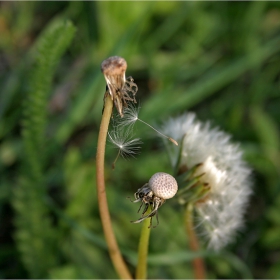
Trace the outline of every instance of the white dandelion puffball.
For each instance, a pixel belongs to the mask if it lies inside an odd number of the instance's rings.
[[[196,203],[195,208],[197,214],[196,227],[198,234],[202,235],[208,243],[208,247],[215,250],[219,250],[231,241],[238,229],[242,228],[243,222],[243,216],[251,191],[251,185],[249,179],[251,171],[247,165],[242,159],[242,152],[238,145],[232,143],[229,135],[216,128],[210,128],[210,124],[197,121],[194,113],[185,113],[182,116],[168,120],[163,127],[164,133],[170,135],[182,145],[182,149],[177,149],[167,143],[172,165],[175,166],[179,155],[179,150],[181,154],[179,166],[185,166],[189,169],[197,164],[202,163],[193,176],[204,174],[201,178],[201,182],[209,184],[210,190],[206,198],[202,202]]]
[[[169,199],[173,197],[177,192],[178,188],[177,182],[174,177],[169,174],[162,172],[158,172],[153,175],[150,179],[148,184],[155,195],[163,199]]]

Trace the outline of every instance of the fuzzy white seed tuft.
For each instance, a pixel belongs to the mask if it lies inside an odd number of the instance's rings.
[[[177,146],[178,146],[178,144],[176,140],[164,134],[158,130],[148,123],[144,121],[138,117],[140,108],[140,106],[135,106],[134,104],[130,104],[124,109],[123,116],[124,117],[118,118],[117,117],[118,126],[123,127],[128,126],[132,128],[136,121],[138,121],[144,124],[152,129],[156,132],[163,137],[168,139],[171,142]]]
[[[204,174],[200,179],[200,183],[207,183],[210,187],[207,197],[195,204],[197,227],[198,233],[202,235],[208,243],[208,247],[218,251],[232,240],[238,229],[242,228],[243,224],[243,215],[246,209],[251,192],[250,169],[242,158],[242,152],[239,146],[231,141],[230,135],[217,128],[211,128],[210,123],[203,123],[197,120],[195,114],[191,113],[186,113],[181,116],[168,120],[163,128],[163,133],[170,134],[181,144],[181,149],[175,149],[173,145],[167,145],[173,166],[176,166],[179,158],[179,167],[186,167],[190,169],[202,162],[193,176]]]
[[[141,143],[140,138],[132,138],[131,132],[129,131],[125,132],[121,131],[121,132],[113,130],[109,133],[108,131],[109,140],[113,145],[119,149],[120,153],[121,156],[125,158],[130,157],[135,157],[139,152],[140,151],[142,142]]]
[[[109,133],[108,131],[109,140],[113,145],[119,149],[118,153],[112,165],[113,170],[120,155],[121,156],[125,158],[132,156],[130,157],[135,157],[139,152],[141,147],[140,146],[142,143],[139,138],[135,138],[133,139],[131,135],[131,131],[129,130],[125,132],[126,131],[120,131],[114,130]]]
[[[169,199],[173,197],[177,192],[178,188],[177,182],[174,177],[166,173],[162,172],[158,172],[153,175],[150,179],[148,184],[151,189],[156,196],[161,198],[164,199]]]

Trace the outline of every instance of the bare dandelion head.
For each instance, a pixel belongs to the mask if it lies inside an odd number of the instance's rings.
[[[119,156],[122,156],[123,158],[134,157],[140,152],[142,142],[141,142],[140,138],[133,138],[131,134],[131,131],[118,130],[114,130],[110,132],[108,132],[109,140],[115,147],[119,149],[117,156],[113,163],[113,170],[116,162]]]
[[[127,107],[128,102],[132,102],[136,103],[135,95],[138,89],[137,85],[134,82],[133,78],[131,77],[126,78],[125,73],[127,68],[127,64],[124,58],[117,56],[112,56],[103,61],[101,65],[101,70],[104,75],[111,98],[113,101],[115,106],[119,113],[122,118],[123,116],[123,108]],[[128,93],[131,92],[132,96]]]
[[[169,174],[163,172],[160,172],[156,173],[151,177],[149,181],[149,185],[154,194],[155,195],[163,199],[169,199],[173,197],[177,192],[178,188],[177,182],[174,177]]]
[[[135,221],[132,221],[132,223],[139,223],[148,218],[151,218],[149,228],[153,227],[152,226],[152,218],[156,215],[157,223],[155,227],[159,224],[158,217],[158,209],[164,204],[167,199],[174,197],[177,192],[178,188],[177,182],[174,177],[169,174],[163,172],[159,172],[154,174],[146,184],[137,190],[138,191],[134,194],[135,198],[134,202],[141,202],[140,209],[139,207],[138,213],[144,204],[144,210],[143,210],[141,218]],[[150,206],[151,212],[145,216]]]
[[[242,158],[242,152],[238,145],[234,144],[227,133],[223,132],[216,128],[211,128],[209,123],[203,123],[195,119],[195,115],[191,113],[187,113],[166,122],[163,128],[163,132],[172,134],[180,144],[179,151],[172,146],[167,144],[173,166],[178,174],[179,190],[178,194],[181,203],[193,203],[195,207],[197,222],[197,230],[206,240],[210,248],[217,250],[223,247],[232,240],[232,238],[243,225],[243,215],[251,192],[250,175],[251,171]]]

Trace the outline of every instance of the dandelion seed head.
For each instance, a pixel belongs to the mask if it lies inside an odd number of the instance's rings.
[[[232,143],[231,138],[227,133],[221,131],[217,128],[211,128],[209,123],[203,123],[197,120],[194,113],[186,113],[181,116],[167,121],[163,128],[164,133],[172,135],[182,146],[181,153],[172,146],[167,144],[168,151],[170,156],[172,164],[174,167],[180,155],[180,160],[179,165],[191,168],[200,163],[203,163],[195,170],[195,176],[203,174],[200,179],[202,183],[208,183],[210,187],[207,197],[196,204],[197,222],[198,226],[197,228],[208,244],[208,247],[217,250],[223,247],[232,240],[238,229],[242,228],[243,222],[243,215],[245,211],[251,191],[250,176],[251,171],[242,158],[242,152],[238,145]]]

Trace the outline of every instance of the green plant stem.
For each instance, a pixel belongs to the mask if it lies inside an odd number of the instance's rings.
[[[185,213],[185,222],[186,230],[188,235],[190,247],[191,250],[195,252],[199,251],[199,244],[193,225],[193,204],[189,203],[186,208]],[[194,258],[192,262],[194,270],[194,273],[195,279],[206,279],[206,276],[204,263],[202,258]]]
[[[136,271],[136,279],[146,279],[147,277],[147,262],[148,250],[150,233],[150,229],[149,227],[151,218],[148,218],[143,221],[143,223],[140,238],[139,242],[138,251],[138,259]]]
[[[106,92],[105,104],[101,122],[100,127],[98,139],[96,161],[96,176],[97,184],[98,200],[100,216],[101,220],[106,241],[108,246],[109,254],[114,266],[116,271],[121,279],[133,279],[128,269],[126,264],[123,259],[118,246],[113,230],[109,211],[108,206],[106,194],[104,174],[104,164],[105,150],[107,134],[113,107],[113,102],[109,94]]]

